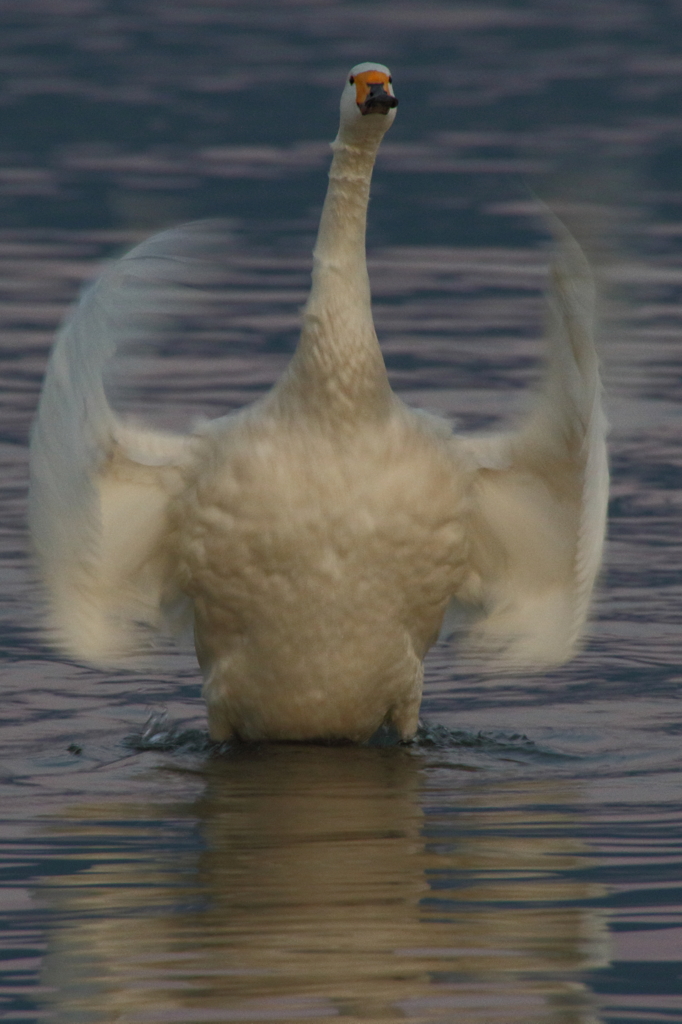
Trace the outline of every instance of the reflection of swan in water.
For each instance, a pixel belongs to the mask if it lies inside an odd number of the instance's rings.
[[[102,367],[125,331],[125,316],[137,308],[136,334],[153,281],[170,284],[176,268],[200,267],[190,251],[197,234],[172,231],[135,250],[89,291],[59,339],[48,370],[32,444],[31,528],[51,598],[56,639],[71,655],[105,663],[131,649],[140,620],[158,626],[165,608],[190,599],[212,736],[284,739],[346,738],[363,741],[386,721],[406,739],[416,732],[425,653],[438,635],[448,604],[473,616],[472,635],[516,665],[560,663],[572,654],[582,628],[601,555],[607,484],[598,370],[592,339],[593,288],[587,264],[575,241],[557,224],[546,383],[536,413],[518,433],[495,438],[455,439],[444,422],[409,409],[391,393],[373,326],[364,245],[370,179],[378,146],[396,111],[390,75],[382,65],[357,65],[347,81],[341,100],[341,119],[315,253],[312,290],[304,314],[300,343],[285,375],[265,399],[236,416],[216,420],[185,437],[156,433],[119,421],[108,406],[102,386]]]
[[[88,867],[52,881],[46,893],[54,920],[43,983],[56,989],[50,1009],[56,1021],[179,1022],[342,1018],[457,1022],[463,1024],[587,1024],[595,1019],[580,975],[604,963],[607,931],[598,909],[579,905],[602,895],[601,887],[580,877],[591,864],[584,845],[572,836],[576,801],[575,783],[558,780],[485,786],[477,777],[450,772],[429,792],[421,760],[398,749],[271,747],[208,763],[205,792],[195,802],[152,805],[107,802],[77,807],[55,828],[78,849]]]

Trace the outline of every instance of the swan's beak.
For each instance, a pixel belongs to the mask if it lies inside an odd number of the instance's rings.
[[[390,76],[378,71],[366,71],[355,76],[356,96],[357,106],[362,114],[378,113],[386,115],[390,109],[395,108],[398,104],[398,100],[393,94]]]

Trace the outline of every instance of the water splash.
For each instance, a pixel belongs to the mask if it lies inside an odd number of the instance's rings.
[[[408,743],[403,743],[393,728],[382,726],[371,738],[365,746],[384,748],[404,748],[415,754],[437,752],[471,751],[486,755],[494,759],[513,760],[528,763],[536,761],[579,761],[576,755],[561,752],[539,745],[525,734],[486,730],[475,732],[450,728],[443,724],[422,721],[414,739]],[[180,721],[171,721],[166,711],[156,711],[151,713],[140,732],[131,734],[123,741],[126,747],[137,752],[151,751],[184,754],[200,754],[211,758],[229,755],[237,749],[256,745],[237,740],[219,742],[211,740],[206,730],[190,728]]]
[[[155,751],[162,752],[205,754],[210,757],[227,753],[234,745],[227,742],[219,742],[211,740],[207,732],[196,728],[188,728],[181,722],[169,720],[166,710],[151,712],[140,732],[134,733],[124,739],[124,744],[127,748],[137,752]]]
[[[450,728],[440,723],[421,722],[414,743],[421,750],[448,750],[465,749],[474,750],[494,756],[521,759],[525,762],[537,760],[572,761],[581,759],[576,755],[561,752],[538,744],[524,734],[492,730],[483,730],[476,732]]]

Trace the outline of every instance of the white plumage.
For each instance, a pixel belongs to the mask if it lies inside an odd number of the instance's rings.
[[[594,288],[586,260],[577,244],[557,221],[548,328],[548,366],[536,410],[519,432],[491,437],[456,437],[443,421],[409,409],[391,392],[373,325],[364,244],[369,185],[377,148],[396,111],[389,71],[380,64],[354,67],[341,98],[341,118],[314,257],[313,282],[297,349],[282,379],[262,401],[181,437],[139,428],[112,413],[102,384],[105,365],[137,323],[143,334],[147,305],[164,290],[172,307],[174,267],[203,273],[192,228],[166,232],[133,250],[89,289],[60,333],[47,372],[31,446],[30,528],[49,597],[52,637],[66,654],[103,665],[122,660],[140,648],[140,624],[160,628],[168,612],[184,604],[191,609],[212,737],[365,740],[384,722],[409,739],[417,729],[424,655],[439,634],[446,612],[464,611],[470,642],[514,667],[558,664],[571,656],[582,632],[602,554],[608,482],[598,367],[593,342]]]

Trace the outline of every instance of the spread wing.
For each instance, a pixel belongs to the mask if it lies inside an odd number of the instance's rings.
[[[551,274],[547,334],[547,366],[543,388],[533,414],[517,433],[455,441],[474,471],[470,532],[473,583],[469,594],[460,596],[453,610],[475,611],[470,627],[471,644],[500,657],[503,663],[513,667],[540,667],[560,663],[571,657],[582,633],[601,560],[606,523],[609,477],[605,439],[607,426],[601,403],[601,385],[595,345],[595,289],[589,265],[577,243],[559,221],[552,221],[556,242]]]
[[[93,662],[109,663],[140,646],[142,625],[160,626],[165,614],[181,597],[175,577],[168,512],[170,499],[183,485],[184,473],[192,461],[196,439],[139,427],[116,416],[107,399],[103,381],[106,366],[122,346],[156,338],[187,300],[187,287],[196,289],[209,275],[213,257],[205,255],[219,234],[220,226],[191,225],[154,236],[113,265],[84,295],[58,335],[48,366],[31,440],[29,518],[32,540],[49,599],[49,619],[54,640],[67,654]]]

